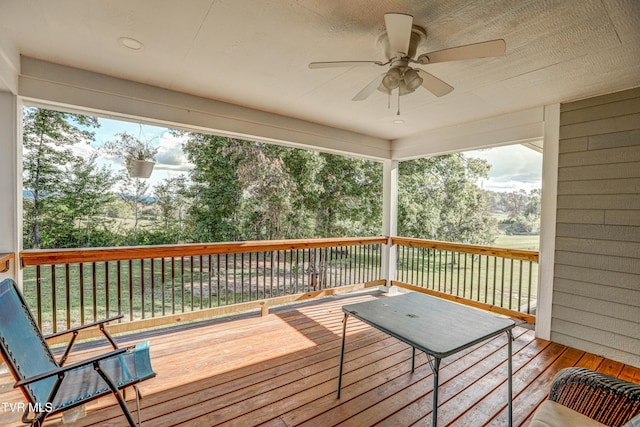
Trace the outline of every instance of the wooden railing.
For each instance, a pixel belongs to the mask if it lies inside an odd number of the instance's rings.
[[[11,262],[14,260],[14,253],[0,253],[0,273],[3,273],[9,271]]]
[[[396,278],[391,284],[477,306],[535,322],[538,253],[534,252],[397,237],[311,239],[155,246],[23,251],[19,256],[23,272],[23,293],[42,330],[49,333],[119,314],[125,314],[122,324],[111,326],[114,332],[150,327],[259,308],[265,312],[269,306],[327,294],[388,283],[382,275],[382,248],[388,241],[397,248]]]
[[[392,284],[431,294],[520,318],[534,324],[538,277],[538,251],[515,250],[399,237],[393,237],[391,243],[397,246],[396,280]]]
[[[381,278],[381,245],[388,243],[385,237],[368,238],[313,239],[157,246],[46,250],[28,250],[21,253],[23,272],[23,293],[42,331],[52,332],[118,314],[125,314],[125,321],[136,323],[135,328],[147,327],[261,307],[331,293],[338,289],[347,290],[386,283]]]

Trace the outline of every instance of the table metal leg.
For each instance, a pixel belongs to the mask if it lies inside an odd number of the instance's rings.
[[[438,398],[439,375],[438,377],[439,370],[440,360],[441,359],[433,357],[433,364],[429,356],[429,363],[433,372],[434,379],[433,382],[433,392],[432,425],[433,427],[437,427],[437,418]]]
[[[415,347],[412,347],[412,359],[411,372],[413,373],[415,369]]]
[[[343,367],[343,362],[345,345],[346,331],[347,322],[349,314],[345,312],[343,320],[343,330],[341,348],[339,367],[339,371],[337,391],[337,399],[341,398],[340,397],[341,389],[341,383]]]
[[[513,411],[512,404],[512,344],[513,338],[512,331],[508,329],[507,333],[508,343],[508,403],[508,426],[512,427],[512,415]]]

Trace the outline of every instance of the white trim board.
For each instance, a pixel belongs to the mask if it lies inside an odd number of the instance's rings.
[[[392,141],[392,159],[401,161],[424,157],[429,157],[451,153],[505,145],[539,142],[543,139],[544,129],[544,107],[538,107],[527,110],[511,113],[481,120],[438,129],[408,137]]]

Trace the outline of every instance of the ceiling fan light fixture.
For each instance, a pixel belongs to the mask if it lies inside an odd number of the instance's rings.
[[[404,74],[404,82],[409,93],[414,92],[417,88],[421,86],[423,82],[423,80],[415,70],[410,68]]]
[[[403,96],[412,93],[416,89],[412,90],[409,89],[404,81],[401,81],[399,85],[399,96]]]
[[[399,69],[394,67],[389,70],[386,74],[382,81],[382,85],[386,88],[390,90],[397,88],[400,84],[402,78],[402,74]]]

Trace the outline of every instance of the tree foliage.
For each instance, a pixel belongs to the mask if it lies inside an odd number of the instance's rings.
[[[73,155],[71,145],[92,140],[93,134],[87,130],[97,125],[97,119],[46,110],[30,108],[25,110],[25,188],[31,196],[24,199],[25,247],[69,247],[130,245],[380,235],[382,223],[382,165],[376,162],[252,141],[246,141],[219,136],[174,131],[186,137],[183,150],[193,167],[188,173],[167,179],[151,187],[148,181],[130,177],[126,174],[116,175],[109,169],[97,166],[95,157],[84,159]],[[445,156],[402,162],[399,168],[399,235],[469,243],[490,244],[495,236],[495,222],[488,213],[490,202],[488,193],[478,188],[475,182],[488,174],[489,166],[485,161],[454,154]],[[532,197],[524,203],[525,215],[540,209]],[[131,137],[121,133],[111,144],[131,142]]]
[[[534,189],[527,193],[526,190],[522,190],[504,193],[498,193],[494,199],[497,208],[506,214],[507,218],[501,221],[500,225],[506,234],[511,235],[536,234],[539,233],[540,225],[541,189]]]
[[[489,166],[485,160],[467,157],[462,154],[452,154],[442,156],[403,162],[399,166],[398,235],[420,238],[478,244],[491,244],[495,237],[496,224],[489,214],[487,194],[475,184],[479,178],[488,176]]]
[[[90,143],[94,137],[94,133],[87,129],[94,128],[99,126],[97,119],[93,117],[37,108],[25,108],[23,115],[23,187],[30,197],[30,201],[24,205],[25,214],[25,238],[28,243],[24,246],[39,248],[41,244],[41,231],[51,235],[52,230],[41,230],[43,218],[53,211],[48,205],[63,185],[67,177],[66,167],[78,159],[74,156],[71,146],[78,143]]]
[[[193,219],[193,241],[202,242],[233,241],[238,240],[239,234],[237,212],[237,208],[240,202],[242,193],[237,174],[238,166],[238,161],[222,153],[222,150],[228,148],[231,142],[228,138],[217,136],[192,133],[183,147],[188,159],[195,167],[191,173],[191,183],[190,196],[192,200],[189,212]]]
[[[112,188],[115,182],[114,175],[110,169],[96,166],[96,158],[95,154],[86,159],[77,156],[67,165],[65,177],[61,182],[57,192],[54,196],[47,199],[49,204],[48,213],[43,223],[47,232],[43,237],[43,246],[48,247],[73,247],[104,246],[112,243],[109,231],[114,222],[106,217],[106,208],[113,198],[113,193],[104,190]]]

